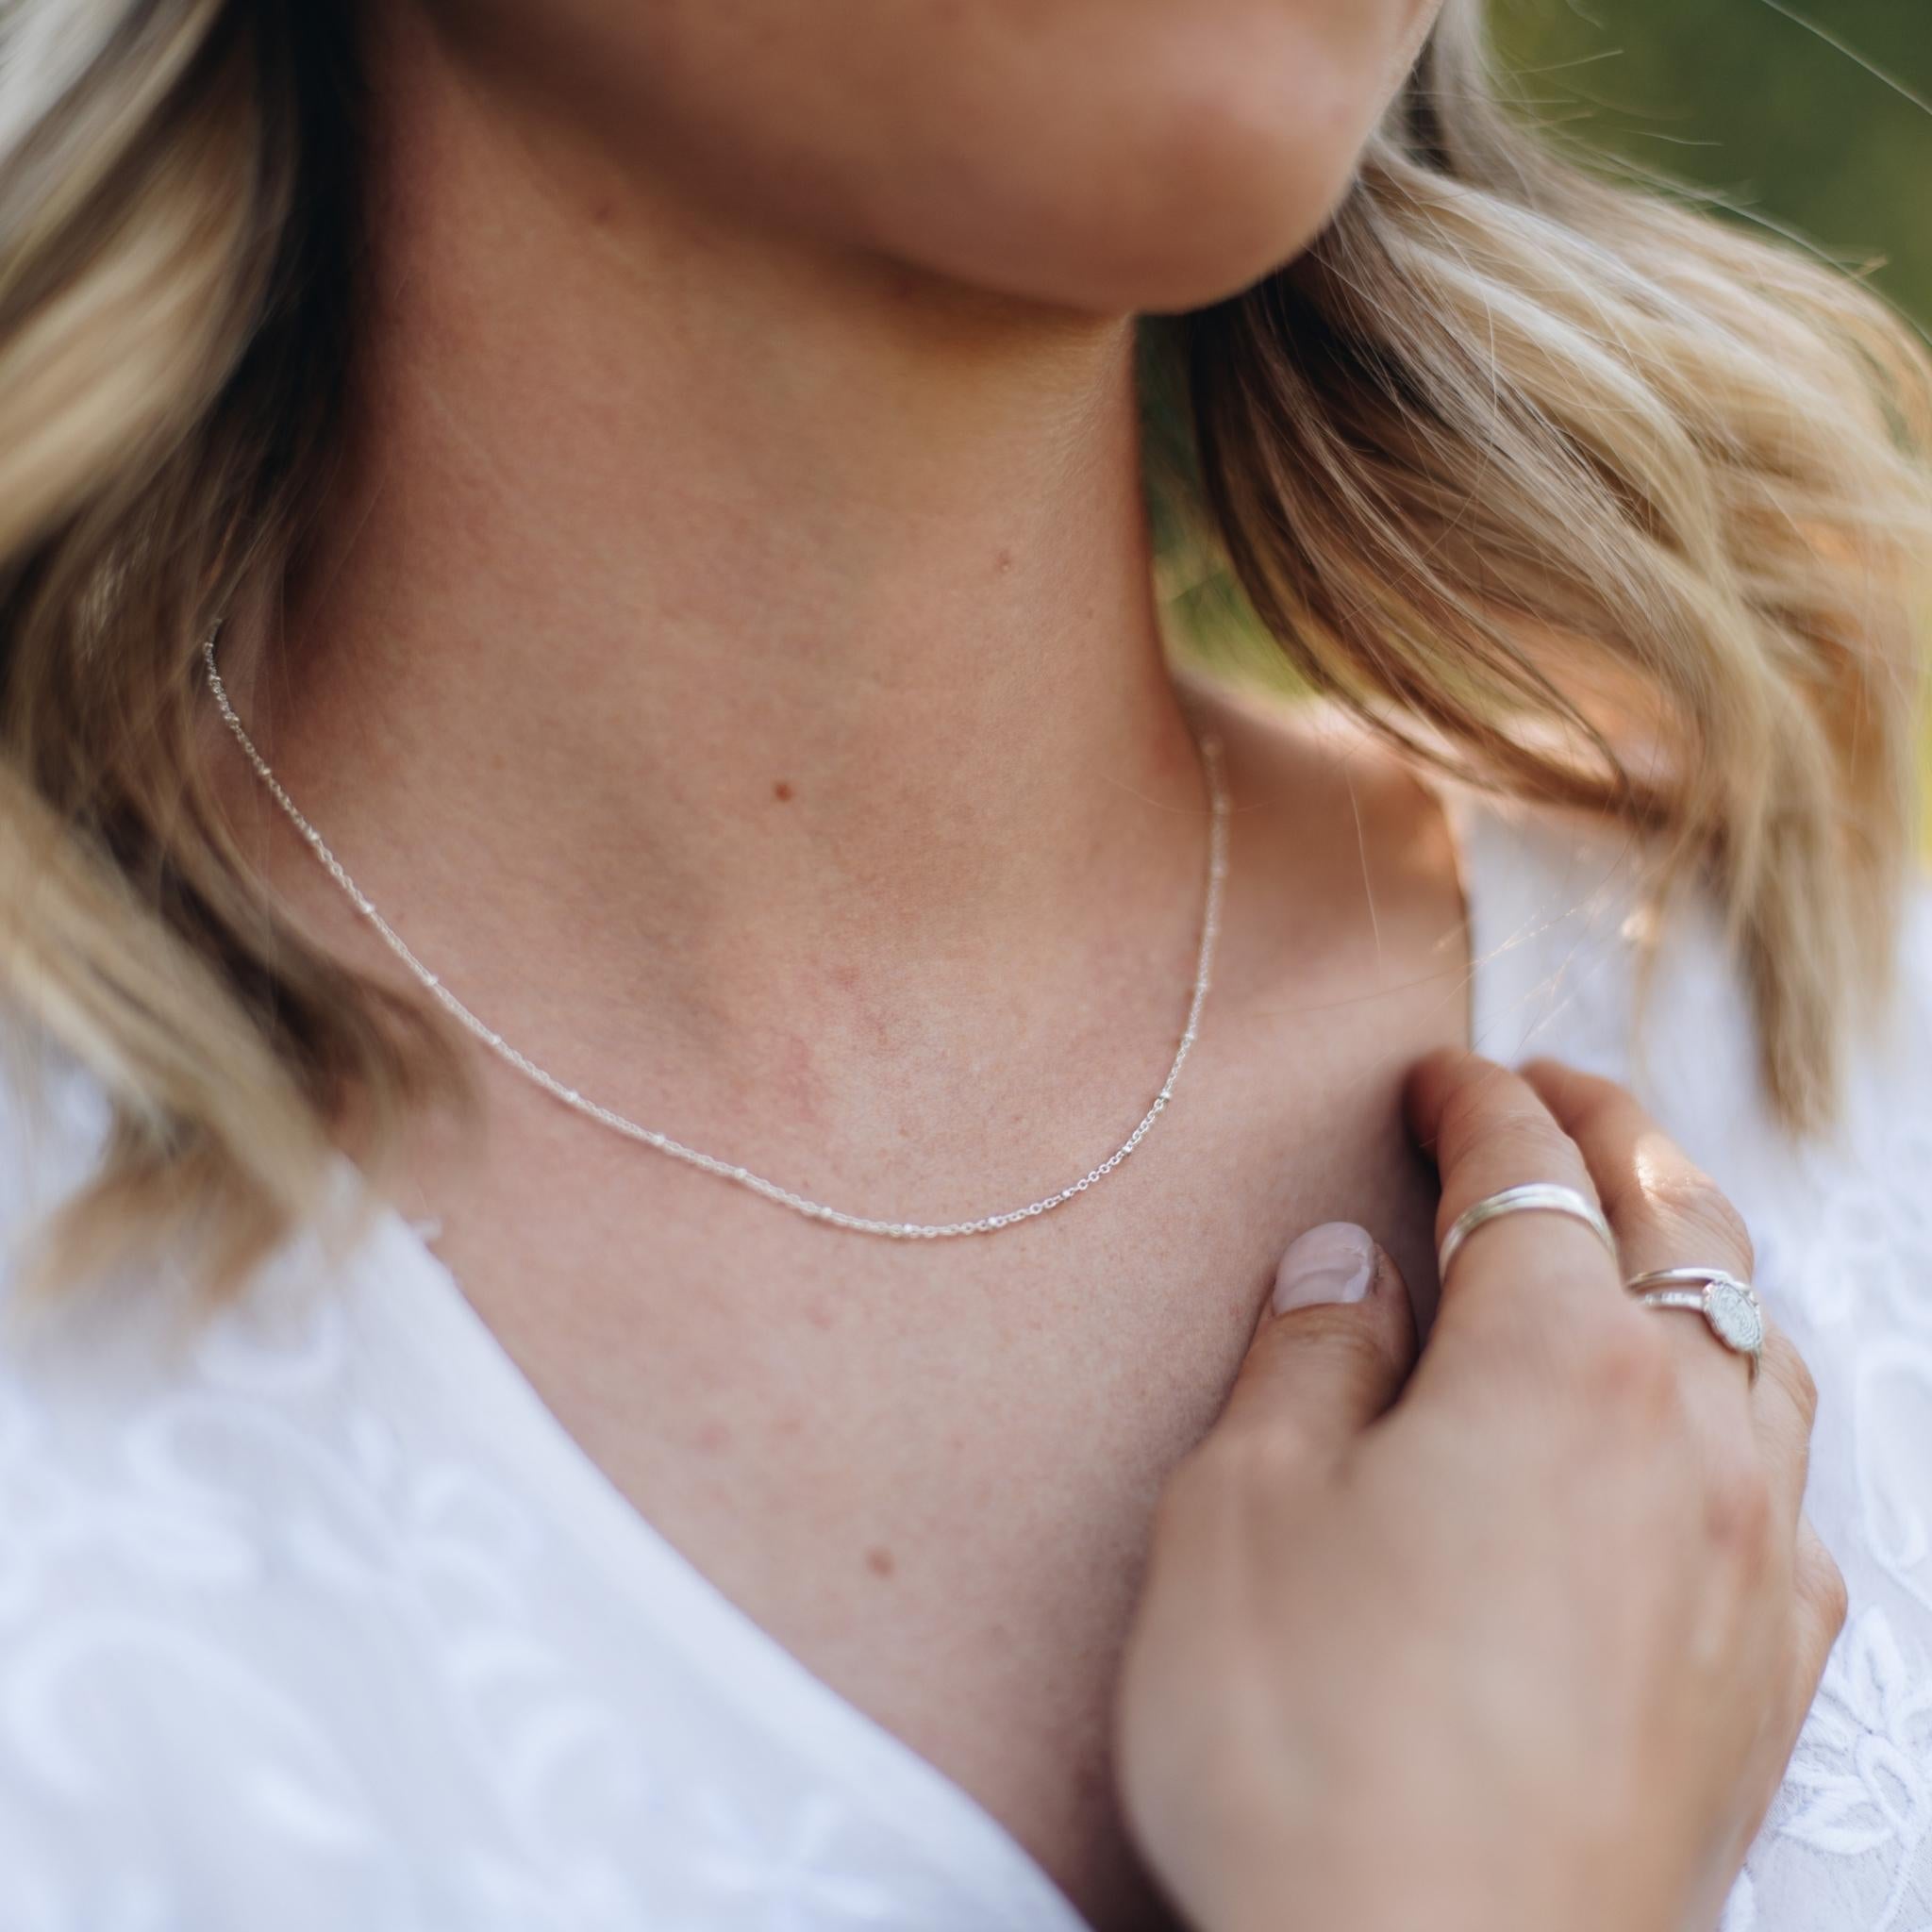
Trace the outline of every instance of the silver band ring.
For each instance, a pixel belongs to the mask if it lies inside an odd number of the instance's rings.
[[[1766,1328],[1760,1306],[1751,1285],[1724,1270],[1701,1267],[1679,1267],[1648,1272],[1632,1278],[1625,1286],[1650,1307],[1698,1312],[1714,1336],[1725,1349],[1748,1358],[1751,1380],[1755,1382],[1759,1369]]]
[[[1598,1236],[1613,1261],[1620,1257],[1615,1236],[1597,1205],[1574,1188],[1553,1183],[1529,1183],[1507,1189],[1477,1201],[1457,1218],[1442,1240],[1438,1257],[1438,1282],[1446,1281],[1450,1267],[1470,1235],[1487,1222],[1514,1212],[1538,1211],[1558,1213],[1582,1222]]]

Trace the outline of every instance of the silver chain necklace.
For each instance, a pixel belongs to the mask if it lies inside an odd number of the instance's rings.
[[[263,786],[357,910],[419,983],[459,1025],[507,1064],[565,1107],[634,1141],[734,1184],[815,1222],[841,1229],[894,1240],[943,1240],[997,1232],[1051,1212],[1105,1180],[1136,1151],[1172,1102],[1178,1078],[1195,1042],[1211,975],[1227,868],[1228,803],[1219,741],[1203,736],[1200,745],[1211,808],[1208,871],[1195,974],[1185,1024],[1160,1089],[1124,1142],[1090,1172],[1048,1195],[1010,1210],[956,1222],[921,1224],[853,1214],[815,1201],[741,1166],[691,1147],[592,1101],[530,1059],[480,1019],[427,968],[357,884],[298,808],[254,743],[233,707],[215,659],[219,623],[202,645],[208,686],[222,717]]]

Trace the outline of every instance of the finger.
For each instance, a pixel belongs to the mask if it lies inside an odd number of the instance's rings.
[[[1754,1422],[1775,1493],[1794,1511],[1801,1506],[1807,1481],[1811,1441],[1817,1408],[1817,1386],[1801,1354],[1780,1326],[1767,1318],[1759,1374],[1753,1403]]]
[[[1442,1188],[1436,1230],[1439,1243],[1460,1216],[1475,1203],[1508,1188],[1539,1181],[1569,1187],[1593,1202],[1596,1192],[1582,1156],[1534,1091],[1520,1077],[1479,1057],[1446,1051],[1424,1058],[1409,1074],[1405,1098],[1410,1129],[1419,1146],[1435,1159]],[[1526,1293],[1540,1298],[1565,1282],[1587,1282],[1604,1301],[1618,1283],[1618,1268],[1596,1234],[1576,1219],[1550,1212],[1523,1212],[1498,1217],[1473,1232],[1442,1290],[1445,1316],[1456,1302],[1476,1297],[1515,1303]]]
[[[1749,1230],[1728,1199],[1663,1132],[1636,1100],[1616,1084],[1549,1060],[1524,1067],[1524,1074],[1574,1140],[1590,1165],[1620,1243],[1628,1275],[1657,1268],[1709,1265],[1750,1280],[1754,1253]],[[1752,1422],[1777,1496],[1794,1516],[1804,1496],[1816,1404],[1815,1385],[1796,1347],[1767,1316],[1757,1380],[1745,1364],[1719,1342],[1693,1313],[1673,1318],[1673,1347],[1681,1354],[1689,1389],[1715,1391],[1721,1383],[1748,1396]],[[1729,1403],[1734,1397],[1713,1393],[1711,1400]]]
[[[1305,1233],[1289,1248],[1217,1431],[1229,1438],[1259,1431],[1313,1470],[1331,1465],[1349,1442],[1391,1405],[1415,1358],[1415,1334],[1407,1291],[1394,1264],[1362,1227],[1331,1222]]]
[[[1750,1280],[1754,1257],[1749,1231],[1729,1199],[1663,1130],[1637,1099],[1620,1085],[1549,1059],[1525,1065],[1522,1074],[1579,1148],[1619,1241],[1626,1279],[1645,1272],[1678,1267],[1707,1267]],[[1666,1323],[1668,1338],[1695,1397],[1740,1408],[1750,1387],[1749,1363],[1725,1348],[1695,1311],[1652,1310],[1654,1317]]]
[[[1848,1602],[1845,1583],[1839,1566],[1807,1516],[1799,1517],[1794,1555],[1794,1576],[1798,1600],[1796,1657],[1794,1666],[1800,1715],[1809,1710],[1832,1648],[1846,1621]]]
[[[1801,1516],[1796,1526],[1792,1572],[1793,1617],[1782,1669],[1746,1785],[1752,1798],[1740,1822],[1741,1829],[1734,1843],[1733,1864],[1741,1860],[1784,1781],[1788,1765],[1813,1705],[1834,1644],[1846,1621],[1847,1600],[1842,1574],[1807,1518]]]
[[[1630,1274],[1678,1266],[1711,1266],[1750,1280],[1755,1260],[1749,1229],[1728,1197],[1700,1170],[1627,1090],[1613,1082],[1546,1058],[1524,1066],[1522,1075],[1574,1142],[1590,1168],[1604,1207],[1616,1230]]]
[[[1770,1733],[1764,1740],[1757,1786],[1760,1795],[1751,1825],[1752,1836],[1782,1782],[1791,1755],[1813,1705],[1833,1647],[1845,1623],[1848,1598],[1841,1572],[1807,1518],[1801,1516],[1796,1525],[1792,1574],[1794,1607],[1790,1641]]]

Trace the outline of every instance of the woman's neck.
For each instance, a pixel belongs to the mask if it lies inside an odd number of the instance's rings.
[[[420,909],[487,896],[506,942],[536,931],[716,1011],[757,998],[800,961],[950,959],[964,977],[1023,970],[1127,901],[1128,941],[1167,942],[1199,861],[1201,778],[1159,653],[1140,493],[1130,322],[1027,308],[925,281],[877,258],[809,249],[577,141],[500,76],[460,64],[424,30],[399,27],[377,51],[374,287],[366,381],[325,541],[288,600],[286,673],[258,688],[279,768],[378,900],[400,887]]]

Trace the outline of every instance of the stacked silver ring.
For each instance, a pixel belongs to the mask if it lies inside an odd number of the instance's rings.
[[[1765,1336],[1765,1321],[1752,1285],[1723,1269],[1690,1266],[1650,1271],[1627,1279],[1624,1288],[1652,1308],[1700,1313],[1712,1335],[1728,1351],[1747,1357],[1752,1381],[1757,1377]],[[1507,1189],[1475,1202],[1457,1218],[1442,1239],[1438,1258],[1438,1282],[1446,1282],[1450,1268],[1470,1235],[1490,1221],[1518,1211],[1559,1212],[1591,1228],[1614,1260],[1622,1260],[1614,1232],[1595,1202],[1574,1189],[1553,1183],[1528,1183]]]
[[[1469,1236],[1487,1222],[1514,1212],[1532,1211],[1556,1212],[1582,1222],[1597,1235],[1613,1259],[1619,1258],[1615,1235],[1597,1205],[1576,1190],[1559,1184],[1531,1183],[1512,1187],[1479,1200],[1460,1214],[1443,1238],[1438,1257],[1438,1282],[1446,1281],[1450,1267]]]
[[[1724,1270],[1697,1267],[1679,1267],[1647,1272],[1629,1280],[1626,1285],[1648,1307],[1691,1311],[1701,1314],[1711,1332],[1725,1348],[1748,1358],[1751,1378],[1755,1383],[1760,1364],[1766,1329],[1761,1308],[1752,1285]]]

